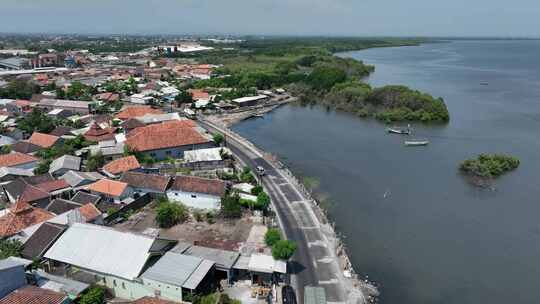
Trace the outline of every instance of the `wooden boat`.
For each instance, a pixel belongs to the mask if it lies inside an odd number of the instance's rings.
[[[411,134],[411,130],[409,127],[405,128],[394,127],[390,127],[388,128],[387,129],[388,134],[389,133],[405,135],[409,135]]]
[[[404,142],[406,146],[425,146],[429,144],[429,141],[425,139],[415,139],[411,140],[407,140]]]

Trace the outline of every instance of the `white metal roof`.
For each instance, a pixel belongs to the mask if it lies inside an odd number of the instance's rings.
[[[184,153],[184,157],[185,161],[190,162],[213,161],[218,161],[222,160],[221,151],[223,150],[224,153],[230,153],[227,148],[222,148],[218,147],[216,148],[211,148],[194,150],[186,151]]]
[[[267,273],[272,273],[276,272],[281,273],[286,273],[286,262],[279,260],[275,260],[272,256],[260,254],[253,254],[250,260],[247,268],[251,271]]]
[[[190,289],[196,289],[199,284],[210,270],[214,264],[214,262],[196,257],[173,252],[167,252],[164,256],[159,259],[156,263],[145,271],[141,276],[142,280],[147,279]]]
[[[254,187],[254,186],[248,183],[240,183],[232,186],[232,188],[238,190],[242,192],[249,193],[251,193],[251,191]],[[186,152],[188,152],[187,150]]]
[[[125,279],[132,280],[139,276],[141,271],[150,255],[149,251],[155,239],[147,236],[118,231],[113,229],[97,225],[87,224],[75,223],[65,232],[45,254],[46,258],[66,263],[93,271],[114,275]]]
[[[232,101],[236,103],[242,103],[247,102],[254,101],[267,98],[269,96],[265,95],[258,95],[256,96],[250,96],[233,99]]]

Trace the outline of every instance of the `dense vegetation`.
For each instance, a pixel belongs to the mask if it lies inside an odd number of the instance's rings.
[[[169,202],[167,199],[163,198],[158,201],[156,209],[156,221],[161,228],[169,228],[177,224],[186,220],[189,214],[187,208],[183,204],[176,202]]]
[[[22,80],[17,79],[9,82],[6,87],[0,89],[0,98],[15,99],[31,99],[32,94],[36,94],[42,92],[39,86],[30,82]]]
[[[337,109],[355,113],[363,117],[370,116],[386,122],[401,121],[445,122],[450,119],[444,100],[401,86],[388,86],[374,89],[361,80],[374,71],[374,67],[357,60],[335,56],[334,52],[360,49],[373,47],[418,44],[418,40],[373,40],[348,38],[306,38],[291,40],[286,39],[250,40],[238,45],[236,51],[217,51],[221,56],[215,56],[216,52],[199,55],[198,61],[209,63],[218,63],[224,65],[216,71],[217,77],[192,83],[192,86],[198,88],[232,88],[224,98],[229,99],[252,94],[248,90],[253,88],[266,89],[277,87],[287,87],[292,94],[301,98],[303,103],[321,103]]]
[[[475,177],[486,178],[492,178],[497,177],[507,172],[515,169],[519,167],[520,162],[517,158],[510,156],[499,154],[480,154],[477,158],[473,159],[468,159],[461,163],[459,168],[464,173]]]
[[[265,235],[265,244],[271,248],[273,257],[276,259],[287,260],[292,257],[295,252],[297,248],[296,244],[293,242],[282,238],[281,232],[278,229],[272,228],[268,229]]]
[[[22,244],[20,241],[16,240],[2,239],[4,240],[0,240],[0,260],[13,256],[17,257],[19,256],[21,251],[22,251]]]

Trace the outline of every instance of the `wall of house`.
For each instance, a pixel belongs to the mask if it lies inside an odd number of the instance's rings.
[[[14,290],[25,285],[26,285],[26,278],[24,268],[21,264],[20,266],[14,267],[0,271],[0,299]]]
[[[207,143],[199,144],[182,146],[165,149],[159,149],[142,152],[152,157],[157,160],[163,160],[169,158],[169,157],[174,158],[184,158],[184,152],[186,151],[199,149],[212,148],[216,146],[212,141]]]
[[[142,280],[144,285],[146,288],[158,291],[158,297],[167,300],[178,302],[182,302],[182,290],[181,286],[177,286],[156,281],[151,279],[143,278]]]
[[[169,190],[167,192],[167,196],[170,201],[178,201],[189,207],[201,209],[216,210],[220,208],[220,204],[221,198],[218,196],[206,194]]]

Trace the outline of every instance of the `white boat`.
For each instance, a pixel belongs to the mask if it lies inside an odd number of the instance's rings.
[[[398,134],[405,135],[409,135],[411,134],[411,130],[409,125],[407,128],[395,127],[388,127],[387,130],[388,133]]]
[[[427,140],[408,140],[404,142],[406,146],[425,146],[429,144],[429,141]]]

